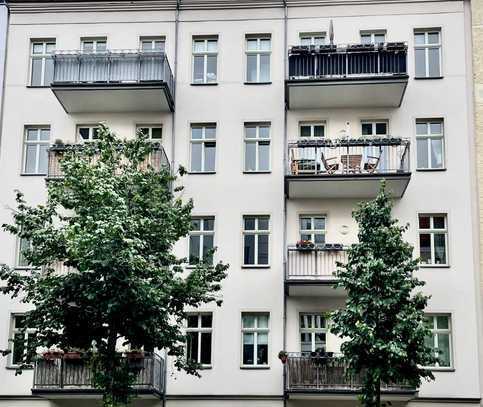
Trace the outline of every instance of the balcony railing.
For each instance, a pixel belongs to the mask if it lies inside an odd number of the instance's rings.
[[[79,145],[56,144],[51,147],[48,152],[48,170],[47,179],[63,178],[61,166],[61,160],[64,154],[69,149],[82,147]],[[170,164],[164,149],[160,144],[156,144],[153,150],[147,158],[143,166],[151,165],[155,169],[159,170],[164,167],[169,170]]]
[[[381,138],[328,139],[308,140],[301,140],[290,143],[288,149],[289,163],[288,174],[294,176],[350,176],[365,176],[409,173],[409,141],[399,138],[388,137]]]
[[[174,80],[168,60],[164,52],[156,51],[142,52],[138,50],[113,50],[94,53],[75,50],[71,51],[58,51],[53,55],[54,65],[54,74],[53,85],[92,84],[122,84],[163,82],[167,84],[171,94],[174,98]]]
[[[407,44],[400,42],[395,43],[366,44],[348,45],[295,46],[289,50],[289,80],[305,79],[335,79],[357,77],[386,77],[407,75]]]
[[[358,374],[350,373],[348,367],[347,363],[342,357],[310,356],[303,356],[299,354],[289,354],[285,369],[287,374],[286,389],[289,392],[334,392],[339,391],[344,392],[346,391],[359,392],[362,386],[364,377],[364,372]],[[382,392],[405,393],[413,393],[417,390],[407,384],[382,384]]]
[[[306,249],[298,248],[294,246],[288,247],[287,252],[287,260],[286,277],[287,281],[294,280],[310,280],[333,279],[337,266],[337,262],[344,263],[347,261],[347,250],[340,244],[328,244],[318,246],[311,249]]]
[[[79,391],[92,392],[96,391],[92,383],[93,370],[90,366],[88,359],[61,359],[48,360],[40,359],[35,362],[34,369],[33,393],[52,392],[77,392]],[[131,361],[124,357],[122,358],[125,363],[131,363],[135,364],[134,368],[137,372],[136,380],[133,385],[134,392],[154,393],[160,395],[164,393],[165,373],[165,360],[158,355],[154,354],[147,354],[142,359],[138,359]]]

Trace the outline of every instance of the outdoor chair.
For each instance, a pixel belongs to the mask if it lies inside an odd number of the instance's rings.
[[[321,160],[328,174],[334,174],[339,168],[339,163],[335,162],[333,162],[333,160],[337,160],[337,157],[325,158],[323,151],[321,154]]]

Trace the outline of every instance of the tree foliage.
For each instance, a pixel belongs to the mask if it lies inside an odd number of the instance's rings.
[[[402,236],[408,226],[399,226],[397,220],[391,218],[392,203],[383,183],[381,191],[374,200],[359,204],[353,215],[359,226],[358,243],[352,245],[348,251],[348,260],[346,264],[339,264],[337,275],[338,279],[337,286],[345,289],[347,293],[346,307],[333,313],[333,332],[348,340],[341,345],[341,350],[348,362],[350,371],[354,373],[362,373],[364,378],[361,400],[366,407],[380,406],[380,395],[381,383],[401,383],[418,388],[423,378],[434,379],[432,373],[420,366],[430,366],[435,362],[432,350],[425,345],[425,339],[430,333],[424,322],[424,311],[429,297],[417,289],[425,284],[412,275],[418,268],[419,259],[413,259],[413,247],[403,240]]]
[[[183,265],[186,259],[176,257],[173,251],[174,244],[189,233],[191,222],[192,201],[185,202],[170,188],[175,179],[166,168],[157,168],[145,163],[156,147],[139,133],[134,140],[121,140],[102,124],[97,143],[87,143],[82,146],[67,146],[61,165],[64,177],[47,182],[48,196],[45,204],[29,207],[20,191],[16,197],[17,205],[12,224],[3,225],[4,230],[30,242],[32,246],[22,253],[32,268],[30,273],[19,272],[4,265],[0,270],[0,280],[6,280],[2,292],[34,306],[26,315],[25,326],[38,330],[32,346],[55,347],[62,349],[80,348],[93,355],[95,385],[103,391],[105,407],[128,403],[133,374],[119,360],[117,351],[120,344],[137,349],[166,349],[174,359],[176,367],[196,375],[198,366],[184,357],[185,337],[181,330],[186,308],[214,301],[221,305],[219,292],[228,266],[221,263],[215,265],[201,264],[186,274]],[[55,273],[52,265],[59,261],[78,271],[65,274]]]

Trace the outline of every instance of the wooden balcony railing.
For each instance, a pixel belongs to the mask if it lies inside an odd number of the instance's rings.
[[[364,379],[364,372],[358,374],[350,373],[347,362],[341,357],[315,356],[303,356],[299,354],[290,354],[285,366],[287,378],[286,383],[286,390],[290,392],[301,392],[305,391],[314,392],[322,392],[349,391],[356,392],[360,390]],[[383,384],[381,389],[385,392],[406,393],[412,393],[417,390],[407,384]]]
[[[52,392],[60,393],[77,392],[83,390],[87,393],[96,391],[92,384],[92,377],[93,373],[88,360],[84,358],[78,359],[70,359],[58,358],[60,359],[48,360],[40,359],[34,362],[34,376],[33,393]],[[161,395],[164,393],[165,374],[165,360],[158,355],[154,354],[145,354],[142,359],[129,360],[128,358],[120,356],[125,363],[131,363],[136,364],[134,367],[137,372],[137,376],[133,386],[133,391]]]

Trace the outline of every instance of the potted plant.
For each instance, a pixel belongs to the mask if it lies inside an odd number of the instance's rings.
[[[82,359],[83,355],[84,352],[81,349],[77,348],[69,348],[69,350],[65,351],[63,355],[63,358],[69,360],[78,360]]]
[[[286,351],[282,350],[281,350],[278,355],[278,357],[281,361],[283,365],[284,364],[287,362],[288,358],[288,353]]]
[[[63,351],[57,348],[50,348],[42,353],[42,356],[44,360],[51,361],[62,358],[63,354]]]
[[[310,240],[300,239],[296,244],[297,249],[303,251],[310,251],[314,249],[315,248],[315,244],[311,241]]]

